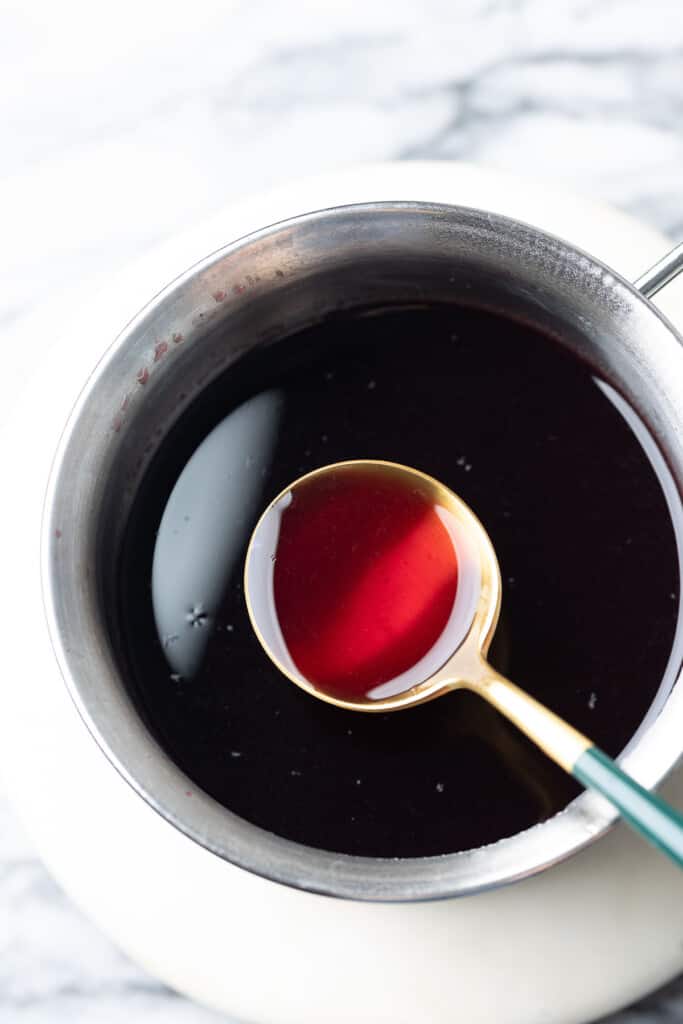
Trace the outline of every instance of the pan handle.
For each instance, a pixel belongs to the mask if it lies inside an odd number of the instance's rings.
[[[635,287],[648,299],[655,295],[680,273],[683,271],[683,242],[679,244],[637,279],[634,283]]]

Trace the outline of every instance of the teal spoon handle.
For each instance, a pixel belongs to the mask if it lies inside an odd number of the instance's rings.
[[[647,840],[666,854],[679,866],[683,868],[683,815],[654,794],[645,789],[627,775],[605,754],[595,746],[591,746],[582,753],[573,766],[572,773],[584,786],[602,794],[620,811],[623,818]]]
[[[629,777],[589,739],[498,672],[482,659],[466,681],[456,680],[455,685],[468,687],[485,699],[520,729],[553,760],[587,787],[602,794],[620,811],[624,819],[647,840],[671,858],[678,866],[683,867],[683,815]]]

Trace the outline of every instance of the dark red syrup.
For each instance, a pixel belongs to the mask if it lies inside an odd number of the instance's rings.
[[[458,563],[453,539],[426,488],[415,485],[415,479],[368,467],[346,467],[308,479],[293,490],[291,502],[281,515],[273,575],[275,609],[286,647],[301,675],[318,688],[345,700],[372,697],[372,689],[411,670],[433,647],[446,627],[453,608],[458,584]]]
[[[292,481],[322,466],[354,459],[379,459],[418,467],[458,494],[479,517],[493,543],[501,569],[504,601],[490,659],[497,668],[616,757],[674,679],[678,661],[670,658],[678,621],[680,504],[671,481],[672,519],[658,467],[611,395],[558,342],[527,327],[477,310],[438,307],[341,315],[272,345],[258,345],[203,391],[163,441],[138,490],[119,561],[118,592],[110,610],[112,645],[139,713],[154,737],[192,781],[192,791],[203,791],[248,822],[296,842],[345,854],[381,857],[422,857],[472,849],[517,833],[562,810],[580,790],[575,782],[481,699],[466,692],[453,693],[407,711],[365,715],[314,699],[288,680],[263,650],[249,619],[243,586],[246,546],[263,511]],[[465,593],[466,562],[461,549],[457,602]],[[226,348],[240,344],[239,332],[226,339]],[[314,615],[323,622],[327,601]]]

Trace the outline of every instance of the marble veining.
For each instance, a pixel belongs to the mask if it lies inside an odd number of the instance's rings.
[[[674,236],[683,237],[683,22],[678,1],[568,0],[558,5],[542,0],[384,0],[363,4],[307,0],[285,5],[272,0],[244,3],[197,0],[192,6],[125,1],[112,5],[88,5],[67,0],[61,4],[5,2],[0,9],[0,130],[5,143],[0,171],[1,274],[0,309],[5,377],[21,384],[30,373],[25,344],[31,314],[46,307],[58,318],[111,272],[240,195],[292,178],[360,161],[387,159],[468,159],[519,174],[531,173],[619,206]],[[120,1024],[128,1020],[199,1024],[224,1020],[163,988],[130,963],[69,903],[41,866],[9,807],[0,800],[0,1020],[5,1024]],[[683,1020],[683,979],[608,1020],[610,1024],[643,1024]]]

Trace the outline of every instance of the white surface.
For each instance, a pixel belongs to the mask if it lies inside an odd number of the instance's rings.
[[[683,237],[681,93],[683,26],[678,0],[619,0],[549,4],[543,0],[382,0],[370,5],[327,1],[291,4],[197,0],[192,4],[122,1],[110,6],[0,0],[0,135],[4,145],[0,174],[1,274],[0,306],[3,346],[3,416],[76,307],[113,273],[246,191],[357,160],[465,157],[502,169],[559,181],[589,196],[608,200],[675,237]],[[0,805],[0,1019],[5,1024],[52,1024],[84,1020],[113,1024],[144,1019],[203,1024],[214,1017],[175,997],[129,963],[77,913],[45,873],[10,811]],[[683,985],[618,1018],[629,1024],[683,1019]],[[612,244],[630,273],[642,268],[627,224]],[[7,582],[3,641],[28,614]],[[149,297],[142,282],[129,281],[132,309]],[[173,272],[173,246],[157,261],[161,281]],[[657,239],[650,234],[642,252],[644,263],[656,255]],[[583,221],[597,252],[601,225]],[[618,950],[602,964],[608,970]]]
[[[155,974],[184,991],[247,1020],[292,1024],[324,1020],[438,1024],[464,1018],[471,1024],[576,1024],[627,1001],[674,974],[683,964],[682,923],[683,875],[623,829],[551,872],[503,890],[458,901],[397,906],[353,904],[296,892],[247,874],[206,853],[160,819],[119,778],[87,734],[61,685],[41,622],[36,547],[40,501],[56,432],[94,358],[141,301],[191,260],[246,229],[310,207],[385,197],[456,201],[507,212],[570,237],[632,276],[666,247],[662,238],[614,213],[469,167],[406,164],[368,169],[301,184],[215,214],[212,221],[130,268],[89,304],[97,310],[97,326],[87,303],[68,331],[68,345],[57,344],[31,385],[31,406],[41,410],[42,433],[4,448],[6,470],[21,484],[22,501],[3,508],[3,565],[14,586],[0,598],[1,622],[22,611],[5,643],[6,657],[18,659],[8,675],[22,682],[1,692],[0,763],[10,790],[51,870],[71,895],[126,951]],[[664,791],[683,804],[683,776]],[[667,296],[683,317],[680,289]]]

